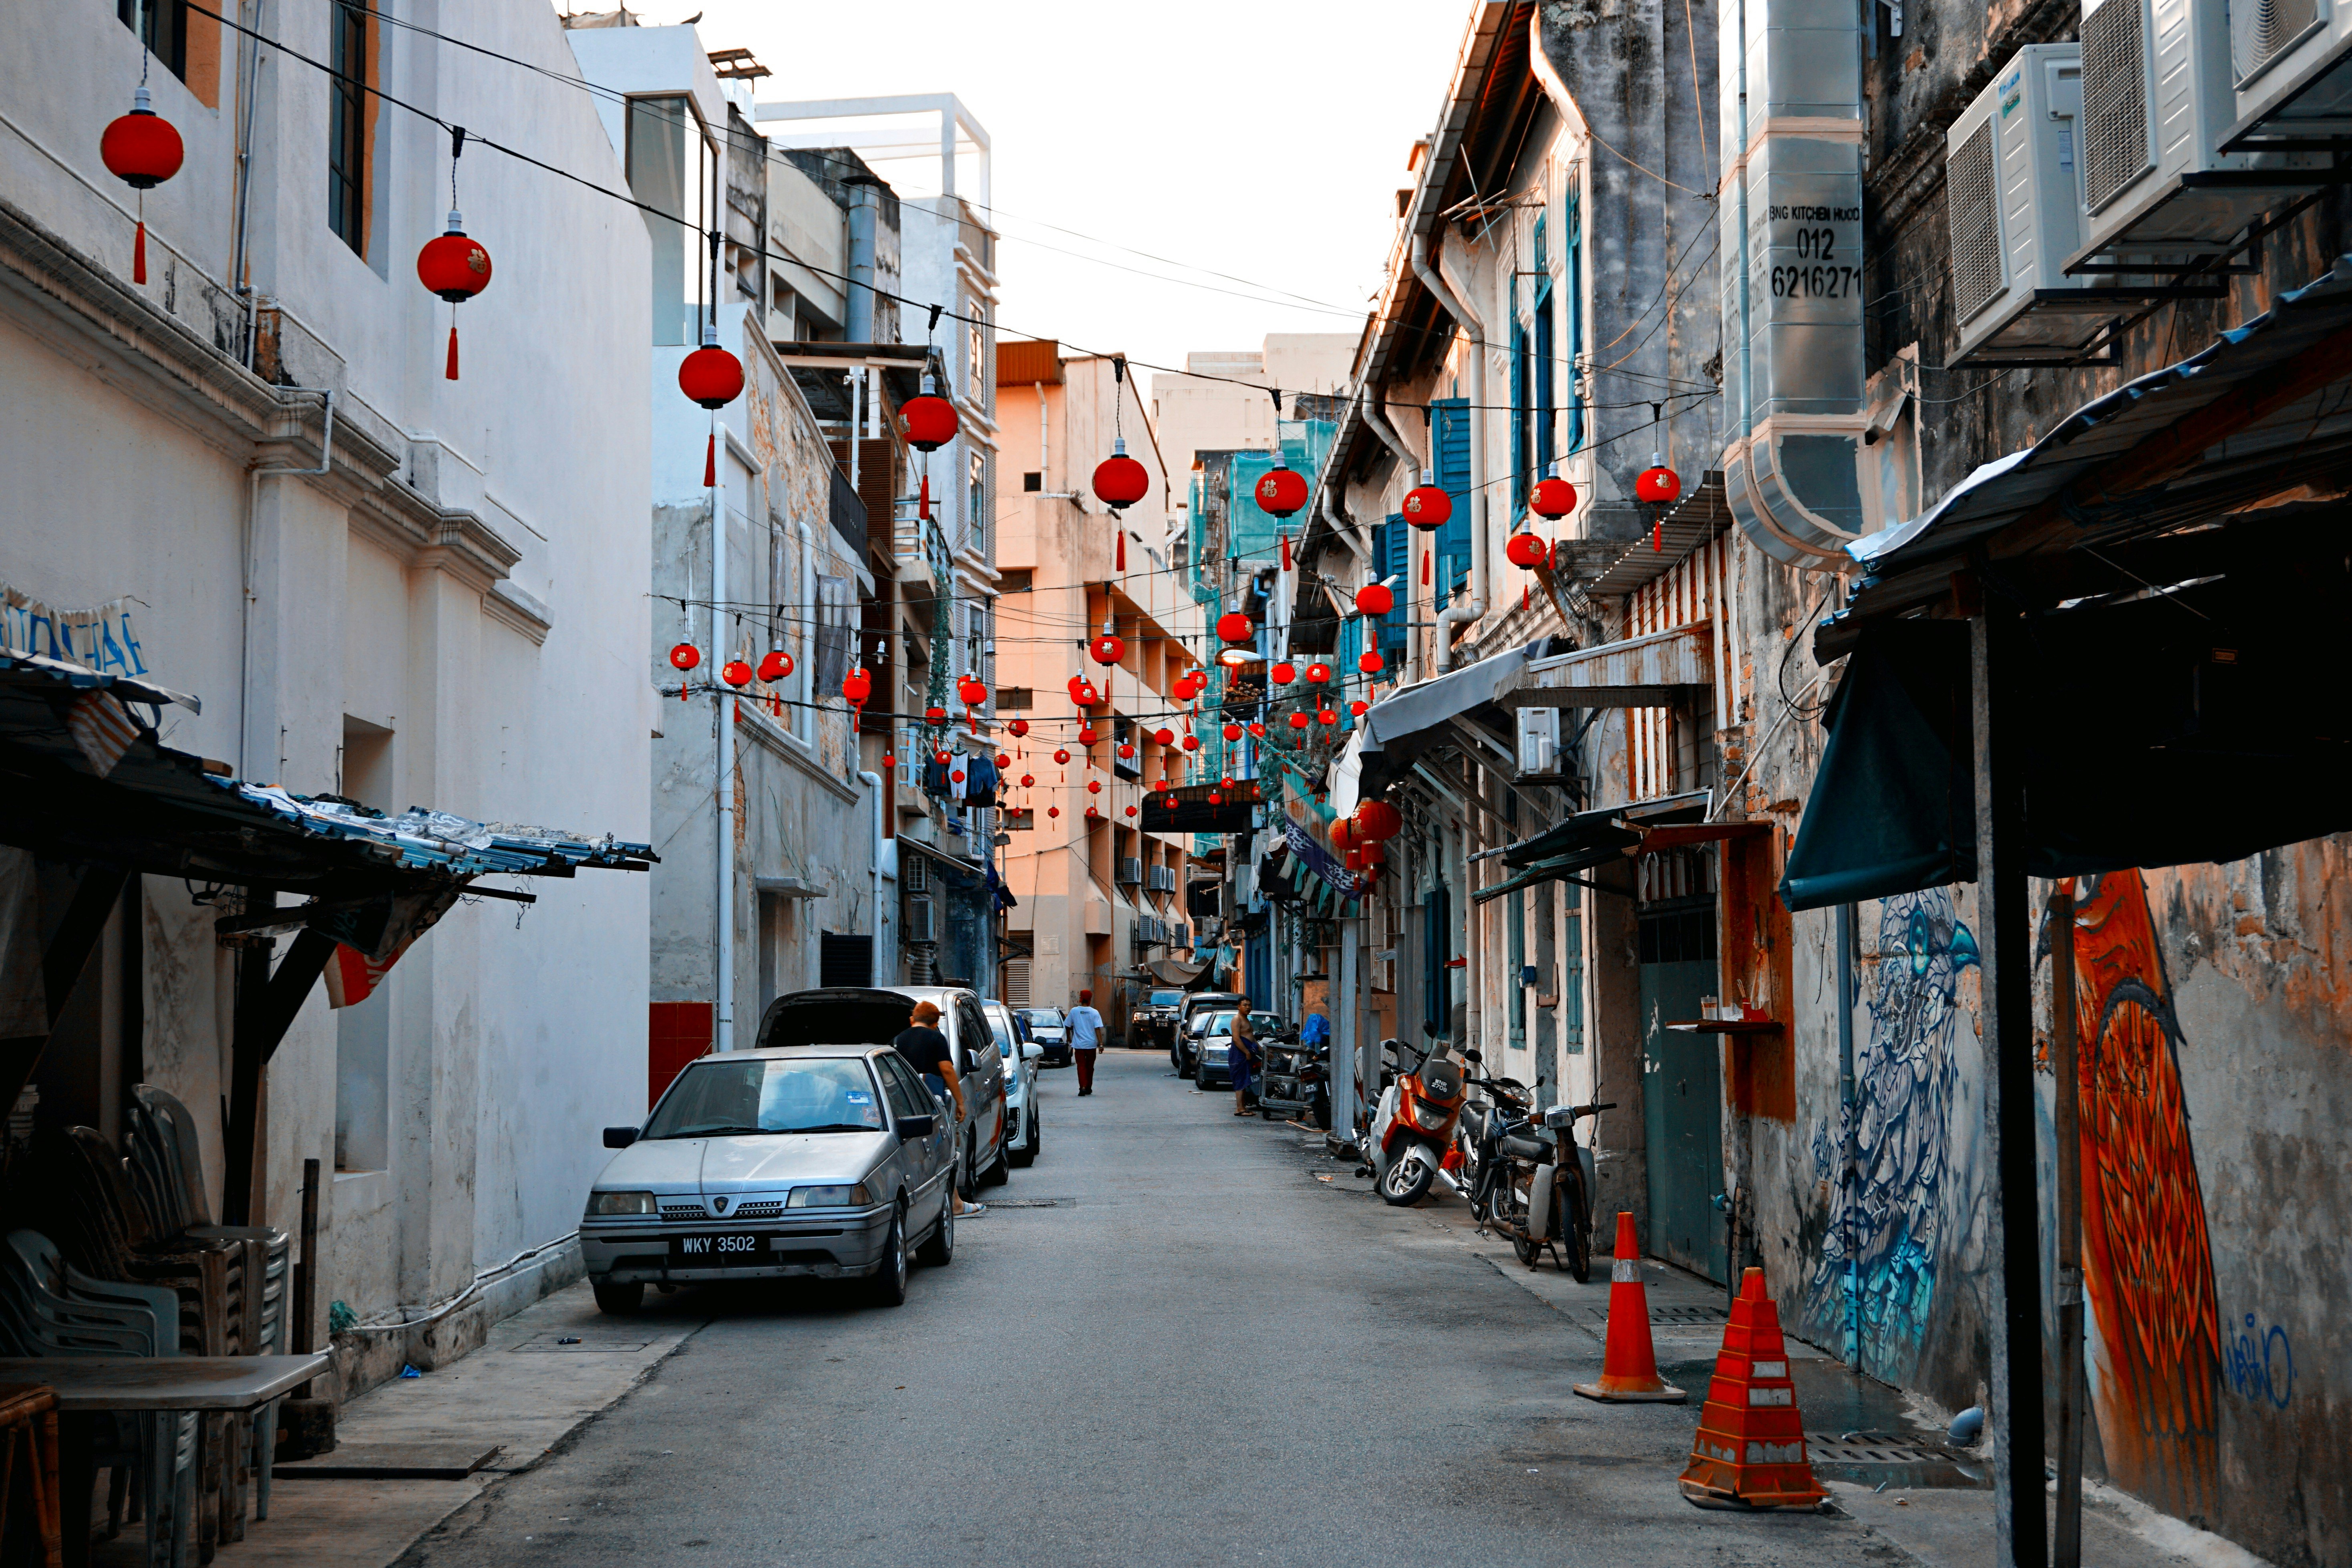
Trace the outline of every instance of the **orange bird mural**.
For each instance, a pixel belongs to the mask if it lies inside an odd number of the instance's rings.
[[[2090,1310],[2086,1363],[2102,1450],[2111,1480],[2177,1516],[2203,1524],[2217,1517],[2217,1411],[2221,1363],[2214,1276],[2204,1207],[2177,1058],[2181,1038],[2140,871],[2127,870],[2078,879],[2075,961],[2080,1072],[2084,1289]]]

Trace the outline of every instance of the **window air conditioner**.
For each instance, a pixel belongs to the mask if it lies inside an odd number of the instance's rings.
[[[1123,885],[1139,884],[1142,880],[1141,859],[1134,857],[1121,857],[1117,862],[1117,881]]]
[[[1948,130],[1946,171],[1952,300],[1960,331],[1957,361],[1987,364],[2088,351],[2119,313],[2116,300],[2090,276],[2068,277],[2062,268],[2082,247],[2083,210],[2076,174],[2076,133],[2083,100],[2080,45],[2033,45],[2017,52]]]
[[[936,942],[933,899],[927,894],[909,897],[907,901],[906,938],[909,942],[927,943]]]
[[[1556,776],[1560,773],[1559,741],[1561,710],[1546,708],[1523,708],[1517,710],[1517,753],[1518,775],[1522,778]]]
[[[2172,265],[2221,252],[2255,219],[2317,186],[2294,184],[2293,170],[2316,167],[2312,156],[2221,153],[2237,117],[2229,6],[2225,0],[2085,0],[2080,25],[2083,107],[2079,136],[2080,176],[2088,218],[2085,247],[2068,265],[2069,271],[2129,272],[2132,261]]]

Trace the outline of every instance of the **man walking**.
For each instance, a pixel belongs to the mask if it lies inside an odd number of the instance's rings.
[[[1091,990],[1081,990],[1078,994],[1078,1005],[1069,1010],[1066,1019],[1081,1097],[1091,1095],[1097,1055],[1104,1026],[1102,1016],[1091,1005]]]

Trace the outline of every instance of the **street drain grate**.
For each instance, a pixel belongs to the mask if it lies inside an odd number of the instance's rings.
[[[1923,1446],[1912,1440],[1864,1433],[1836,1437],[1809,1435],[1806,1439],[1810,1458],[1816,1463],[1858,1466],[1910,1466],[1952,1462],[1954,1456],[1946,1449]]]
[[[1051,1197],[1047,1198],[993,1198],[985,1200],[988,1209],[1024,1209],[1073,1207],[1077,1205],[1078,1200],[1073,1197]]]
[[[584,1352],[633,1353],[646,1350],[654,1342],[646,1336],[625,1338],[593,1334],[583,1335],[555,1331],[536,1335],[509,1348],[516,1352],[550,1352],[580,1353]]]
[[[1727,1322],[1727,1310],[1720,1307],[1691,1305],[1664,1305],[1652,1304],[1648,1321],[1654,1327],[1691,1326],[1712,1327]],[[1608,1315],[1607,1308],[1595,1306],[1587,1310],[1596,1321],[1606,1322]]]

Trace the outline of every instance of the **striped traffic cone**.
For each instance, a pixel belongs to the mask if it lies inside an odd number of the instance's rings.
[[[1685,1391],[1664,1383],[1658,1373],[1633,1215],[1628,1210],[1619,1212],[1602,1374],[1596,1383],[1574,1384],[1574,1392],[1588,1398],[1606,1402],[1683,1403],[1687,1398]]]
[[[1699,1507],[1726,1509],[1816,1508],[1827,1496],[1811,1470],[1776,1310],[1765,1290],[1762,1268],[1748,1268],[1732,1310],[1688,1465],[1678,1484],[1685,1500]]]

